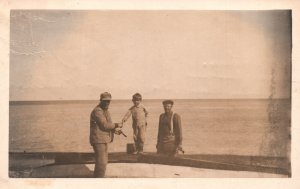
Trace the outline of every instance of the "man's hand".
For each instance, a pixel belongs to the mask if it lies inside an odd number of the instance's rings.
[[[123,124],[121,123],[115,123],[115,128],[122,128],[123,126]]]
[[[115,128],[114,131],[115,134],[120,135],[122,134],[125,138],[126,137],[128,136],[124,134],[121,128]]]
[[[178,145],[176,149],[177,152],[179,152],[179,151],[183,153],[184,155],[184,151],[181,145]]]
[[[122,132],[121,128],[118,128],[118,127],[114,129],[114,133],[118,135],[120,135]]]

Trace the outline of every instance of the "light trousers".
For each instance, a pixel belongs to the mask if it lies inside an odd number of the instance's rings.
[[[106,168],[108,161],[108,144],[106,143],[96,143],[98,144],[93,144],[93,148],[95,153],[95,162],[94,177],[101,178],[103,178],[105,175]]]
[[[133,137],[137,151],[142,152],[143,152],[144,142],[145,144],[145,138],[146,126],[144,125],[138,125],[140,126],[133,125]]]

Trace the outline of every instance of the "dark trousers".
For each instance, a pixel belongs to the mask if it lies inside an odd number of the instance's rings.
[[[170,142],[160,142],[157,147],[157,153],[160,154],[172,156],[176,155],[177,151],[176,153],[176,146],[174,141]]]
[[[101,178],[103,178],[105,175],[106,168],[108,161],[108,144],[106,143],[99,143],[97,144],[93,144],[93,148],[95,153],[95,162],[94,177]]]

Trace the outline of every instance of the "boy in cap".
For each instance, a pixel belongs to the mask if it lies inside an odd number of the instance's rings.
[[[125,123],[130,116],[132,117],[132,120],[133,136],[136,148],[137,151],[133,154],[139,153],[143,153],[143,148],[145,140],[145,132],[147,124],[146,117],[147,119],[148,112],[144,106],[145,105],[141,104],[142,98],[141,94],[137,93],[133,95],[132,100],[133,104],[134,104],[128,111],[125,115],[123,119],[122,118],[122,123]]]
[[[114,123],[112,122],[110,114],[108,110],[111,99],[111,93],[105,92],[100,95],[100,102],[93,110],[90,115],[90,143],[93,147],[95,153],[95,157],[96,163],[95,161],[94,177],[104,177],[108,160],[108,143],[112,142],[114,137],[114,133],[118,133],[123,124],[119,123]]]

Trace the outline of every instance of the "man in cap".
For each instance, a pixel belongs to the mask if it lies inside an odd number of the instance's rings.
[[[164,100],[163,103],[165,113],[161,114],[159,120],[159,125],[157,141],[157,146],[156,144],[157,152],[158,154],[171,155],[171,156],[175,155],[179,152],[177,151],[181,151],[183,152],[181,145],[182,145],[182,136],[181,119],[179,115],[179,114],[173,112],[172,109],[174,102],[171,100]]]
[[[108,110],[111,99],[111,93],[105,92],[100,95],[100,102],[93,110],[90,115],[90,143],[93,147],[95,154],[95,160],[96,160],[94,172],[94,177],[100,177],[100,178],[105,176],[106,166],[108,162],[108,143],[111,143],[113,141],[114,133],[119,131],[123,124],[119,123],[114,123],[112,122],[110,114]]]

